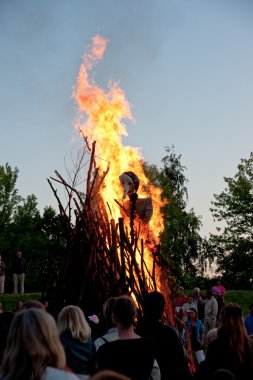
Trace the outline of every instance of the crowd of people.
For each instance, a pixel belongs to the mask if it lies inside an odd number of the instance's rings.
[[[173,304],[176,326],[164,322],[165,299],[163,295],[156,291],[149,293],[144,297],[141,312],[137,308],[134,299],[127,295],[109,298],[104,304],[100,321],[96,316],[87,316],[79,306],[69,305],[63,308],[56,319],[46,310],[46,305],[38,301],[27,301],[20,305],[12,312],[1,312],[0,317],[0,380],[74,380],[78,379],[102,380],[119,379],[126,380],[183,380],[194,379],[198,380],[227,379],[245,380],[253,378],[253,341],[252,336],[253,304],[250,308],[250,313],[244,321],[241,306],[232,303],[224,304],[225,290],[209,289],[204,296],[200,294],[200,290],[196,287],[191,295],[186,296],[180,287]],[[195,370],[189,365],[191,353],[193,355]],[[218,296],[223,296],[223,304],[219,311]],[[100,323],[103,330],[93,329],[94,324]]]

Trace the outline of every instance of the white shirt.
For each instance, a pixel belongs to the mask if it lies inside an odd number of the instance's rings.
[[[62,370],[55,368],[51,367],[47,367],[42,376],[40,380],[79,380],[79,378],[75,375],[73,373]],[[87,379],[89,378],[87,375]]]
[[[118,332],[118,331],[117,327],[112,327],[114,328],[110,328],[103,336],[98,338],[94,341],[94,346],[95,344],[96,351],[98,351],[99,347],[108,342],[111,342],[119,339]]]

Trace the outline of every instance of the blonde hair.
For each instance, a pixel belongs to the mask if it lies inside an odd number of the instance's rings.
[[[91,329],[86,319],[82,310],[78,306],[71,305],[64,307],[61,311],[58,316],[57,324],[60,335],[61,334],[67,331],[71,332],[72,337],[79,340],[84,343],[88,341],[91,336]]]
[[[223,306],[220,316],[220,325],[217,330],[218,338],[227,344],[229,348],[233,350],[241,362],[243,362],[247,356],[248,352],[253,352],[253,343],[247,334],[244,323],[243,318],[242,308],[236,304],[230,303]]]
[[[51,315],[40,309],[30,308],[16,313],[12,322],[9,333],[0,372],[1,379],[22,380],[36,380],[40,378],[47,366],[63,369],[66,364],[66,359],[64,350],[60,341],[56,323]]]

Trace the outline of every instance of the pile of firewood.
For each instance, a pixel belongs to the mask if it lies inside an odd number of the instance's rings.
[[[69,184],[56,170],[55,179],[51,177],[48,181],[58,202],[64,233],[67,243],[67,253],[60,264],[56,282],[56,294],[54,302],[54,306],[56,314],[64,305],[73,304],[79,305],[88,313],[98,313],[105,300],[109,297],[124,294],[132,294],[140,308],[144,297],[146,293],[155,290],[161,290],[167,301],[166,314],[169,320],[173,320],[170,296],[171,278],[168,264],[162,260],[158,245],[148,252],[152,262],[152,268],[147,268],[144,251],[146,242],[139,238],[138,229],[131,231],[123,212],[121,218],[114,220],[111,215],[110,207],[102,198],[99,191],[108,171],[102,172],[96,167],[95,154],[95,141],[91,148],[85,138],[86,145],[85,152],[77,165],[75,174]],[[79,173],[83,168],[82,164],[85,153],[89,155],[85,194],[77,190],[76,184]],[[64,206],[53,183],[62,186],[67,194],[66,201],[66,206]],[[159,284],[162,284],[162,289],[157,289],[157,277],[159,273]]]

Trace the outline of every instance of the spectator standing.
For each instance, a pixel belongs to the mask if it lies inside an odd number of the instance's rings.
[[[176,296],[175,296],[173,304],[174,310],[175,315],[180,319],[184,318],[183,317],[183,312],[182,307],[187,301],[187,297],[184,292],[184,288],[180,286],[178,289]]]
[[[221,311],[221,310],[225,303],[224,300],[225,294],[226,292],[224,287],[221,283],[221,281],[222,280],[218,279],[215,284],[212,288],[212,290],[213,294],[216,299],[218,303],[218,313],[217,315],[218,317]]]
[[[217,332],[217,339],[209,343],[206,355],[206,360],[201,363],[197,368],[195,378],[208,380],[214,378],[213,375],[217,370],[221,369],[229,371],[234,375],[236,380],[244,380],[253,378],[253,341],[247,334],[245,328],[243,319],[242,308],[238,305],[230,303],[225,305],[221,311],[220,322]]]
[[[162,321],[165,305],[165,297],[159,292],[155,291],[147,294],[143,302],[143,315],[138,322],[136,328],[136,333],[146,338],[153,349],[161,372],[161,379],[164,380],[171,379],[176,380],[180,380],[188,378],[188,371],[186,359],[185,357],[182,343],[178,333],[174,328],[164,324]]]
[[[211,289],[208,289],[206,293],[206,298],[205,300],[201,300],[199,301],[205,304],[204,313],[204,320],[205,334],[207,334],[209,330],[213,329],[215,327],[217,318],[218,310],[218,303],[213,294]]]
[[[136,307],[134,302],[131,297],[125,296],[120,296],[115,301],[112,311],[113,322],[118,328],[119,339],[105,344],[100,347],[97,353],[97,364],[98,370],[108,369],[125,375],[134,380],[148,380],[152,378],[154,380],[160,380],[160,370],[154,356],[153,348],[146,339],[144,339],[135,333],[134,328],[134,324],[136,317]]]
[[[192,293],[193,299],[193,303],[197,304],[195,305],[198,306],[199,299],[201,294],[200,289],[201,288],[195,287],[193,290],[193,295]]]
[[[222,296],[224,299],[225,293],[225,289],[223,285],[222,286],[221,281],[222,280],[218,279],[215,284],[212,288],[212,290],[213,294],[217,296],[218,298],[218,296]]]
[[[94,363],[95,347],[91,337],[91,329],[86,319],[82,310],[78,306],[70,305],[63,308],[59,314],[57,322],[58,329],[60,334],[60,338],[64,348],[68,367],[75,373],[81,375],[87,375],[93,372]]]
[[[200,302],[199,301],[201,297],[201,293],[200,288],[196,287],[193,290],[193,303],[196,305],[198,313],[198,317],[203,323],[204,319],[204,304]]]
[[[2,259],[2,257],[0,254],[0,294],[4,294],[5,284],[5,264]]]
[[[193,303],[193,296],[191,295],[189,295],[187,299],[187,302],[182,305],[183,316],[182,320],[184,321],[182,322],[187,322],[186,321],[188,317],[188,313],[190,309],[190,308],[194,308],[197,313],[197,307],[195,303]]]
[[[115,297],[111,297],[104,303],[103,308],[103,315],[105,326],[106,330],[107,329],[106,333],[102,336],[97,338],[94,342],[96,349],[97,352],[99,348],[99,347],[108,342],[110,342],[114,341],[118,339],[118,330],[112,320],[112,310],[114,303],[117,298]]]
[[[21,293],[19,294],[24,294],[24,285],[26,269],[26,261],[23,256],[21,251],[16,251],[16,256],[12,263],[12,268],[14,289],[13,292],[14,294]]]
[[[66,359],[63,347],[60,342],[58,332],[55,321],[51,315],[42,310],[31,308],[32,309],[23,310],[16,313],[10,327],[2,363],[0,369],[0,378],[12,380],[17,379],[28,380],[79,380],[74,374],[64,371],[66,364]]]
[[[204,354],[203,350],[204,340],[204,327],[202,321],[198,319],[198,317],[197,312],[195,308],[190,308],[188,314],[188,318],[185,323],[186,328],[190,336],[191,343],[191,347],[194,354],[194,360],[196,365],[198,365],[202,359],[203,361],[204,359]],[[185,333],[184,331],[183,338],[185,341]]]
[[[248,335],[253,336],[253,305],[252,303],[249,307],[249,309],[250,313],[246,316],[245,321],[245,325]]]

